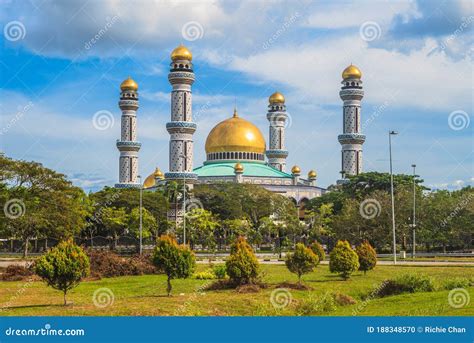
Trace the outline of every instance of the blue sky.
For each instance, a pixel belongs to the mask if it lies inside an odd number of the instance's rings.
[[[182,42],[193,52],[196,80],[193,88],[195,120],[197,124],[194,165],[199,166],[205,158],[204,147],[205,138],[214,125],[231,115],[236,101],[241,116],[255,123],[268,138],[266,113],[268,96],[276,90],[284,93],[291,121],[287,130],[288,166],[299,165],[305,174],[311,169],[318,171],[318,184],[326,188],[340,176],[340,146],[336,138],[342,129],[342,103],[338,96],[342,70],[352,62],[362,70],[365,93],[362,111],[363,128],[367,138],[364,148],[364,171],[388,171],[388,129],[401,132],[393,141],[394,172],[411,173],[410,164],[417,163],[417,171],[429,187],[454,189],[474,183],[473,52],[473,6],[471,1],[242,1],[104,1],[0,0],[1,45],[0,70],[0,150],[14,158],[38,161],[67,175],[76,184],[87,190],[95,190],[117,182],[119,154],[114,145],[120,131],[119,84],[130,74],[139,84],[140,106],[139,112],[140,173],[146,177],[157,166],[168,171],[168,135],[164,125],[169,119],[169,85],[167,78],[170,51]],[[93,123],[94,113],[107,110],[113,117],[104,130],[98,130]]]

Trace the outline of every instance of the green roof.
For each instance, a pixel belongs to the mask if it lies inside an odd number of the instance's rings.
[[[284,178],[292,178],[292,175],[278,170],[266,164],[255,162],[239,162],[244,168],[243,176],[267,177]],[[194,169],[194,173],[195,173],[200,177],[209,177],[230,176],[234,176],[234,166],[238,162],[235,161],[231,162],[224,162],[208,163]]]

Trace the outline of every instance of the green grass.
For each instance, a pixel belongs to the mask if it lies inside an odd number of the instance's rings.
[[[30,284],[23,282],[0,282],[0,315],[30,316],[35,315],[81,316],[86,315],[103,315],[107,316],[142,315],[152,316],[157,315],[198,315],[225,316],[242,315],[246,316],[259,315],[297,315],[300,304],[313,299],[320,299],[326,292],[340,292],[351,296],[358,302],[354,305],[338,306],[333,312],[319,313],[321,315],[351,316],[358,307],[357,315],[410,316],[414,315],[443,316],[472,316],[474,312],[474,286],[468,289],[471,299],[470,304],[460,309],[452,308],[448,302],[448,291],[444,290],[424,293],[406,294],[372,299],[365,304],[361,298],[384,280],[406,272],[421,273],[432,276],[439,285],[448,278],[473,276],[474,267],[444,267],[380,266],[366,275],[356,272],[349,281],[343,281],[336,275],[329,273],[327,266],[319,266],[315,272],[304,276],[305,284],[314,289],[310,291],[290,290],[293,300],[290,305],[282,309],[275,309],[270,301],[271,294],[278,284],[285,281],[296,282],[296,275],[290,274],[284,265],[263,265],[264,279],[270,286],[257,293],[238,294],[235,290],[209,291],[198,293],[194,290],[211,281],[191,279],[173,281],[173,297],[166,297],[166,280],[164,275],[153,275],[107,278],[95,281],[86,281],[70,292],[68,299],[73,305],[62,306],[62,294],[48,287],[38,280]],[[102,287],[109,288],[114,294],[114,304],[104,308],[95,307],[92,298],[94,291]],[[208,266],[200,265],[197,270],[204,270]],[[1,309],[8,303],[9,307]]]

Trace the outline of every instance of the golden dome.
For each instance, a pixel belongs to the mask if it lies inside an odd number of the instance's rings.
[[[234,110],[234,114],[232,118],[227,119],[221,122],[214,127],[209,134],[206,140],[205,147],[206,153],[223,152],[252,152],[261,154],[265,154],[265,140],[259,129],[253,124],[239,117],[236,110]]]
[[[243,165],[239,163],[236,163],[234,167],[234,171],[237,172],[243,173],[244,169]]]
[[[275,103],[283,103],[285,102],[285,98],[284,97],[281,93],[277,92],[274,92],[269,98],[269,102],[270,104]]]
[[[351,65],[344,69],[344,70],[342,73],[342,77],[344,80],[353,78],[360,79],[361,79],[362,75],[362,74],[359,68],[354,65],[351,64]]]
[[[192,61],[192,53],[189,51],[190,50],[183,45],[181,43],[179,46],[172,51],[171,56],[172,61],[181,60],[187,60]]]
[[[298,168],[300,167],[296,165],[294,166],[293,166],[291,170],[292,174],[300,174],[301,172],[300,168]]]
[[[137,91],[138,89],[138,84],[132,79],[129,77],[121,83],[120,87],[122,91],[128,90],[132,90]]]
[[[143,185],[144,188],[150,188],[156,185],[156,180],[157,178],[162,179],[165,177],[159,168],[156,168],[155,171],[146,178]]]
[[[308,176],[309,179],[315,179],[317,178],[317,174],[314,170],[310,170],[312,171],[309,171]]]

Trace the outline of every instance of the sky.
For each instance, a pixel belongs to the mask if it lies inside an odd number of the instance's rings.
[[[0,0],[1,49],[0,66],[0,151],[15,159],[34,160],[65,174],[76,185],[93,192],[118,181],[118,152],[114,143],[120,136],[119,85],[130,75],[139,85],[138,136],[141,143],[139,171],[145,178],[157,167],[168,172],[168,134],[164,125],[170,120],[170,85],[167,79],[171,51],[182,42],[192,51],[196,80],[193,86],[193,112],[198,128],[195,134],[194,167],[200,166],[205,158],[204,143],[209,132],[218,122],[231,117],[235,103],[240,116],[256,124],[268,140],[268,123],[266,116],[269,95],[278,90],[284,94],[290,119],[287,128],[288,170],[294,165],[301,166],[303,176],[311,169],[318,171],[318,186],[327,187],[339,179],[341,148],[336,136],[342,133],[342,102],[339,97],[342,70],[352,63],[361,69],[365,94],[362,104],[362,129],[367,138],[363,148],[363,171],[389,172],[388,130],[399,131],[392,141],[394,173],[412,173],[411,164],[417,164],[416,172],[432,189],[455,189],[474,184],[474,131],[473,102],[474,14],[472,1],[174,1]]]

